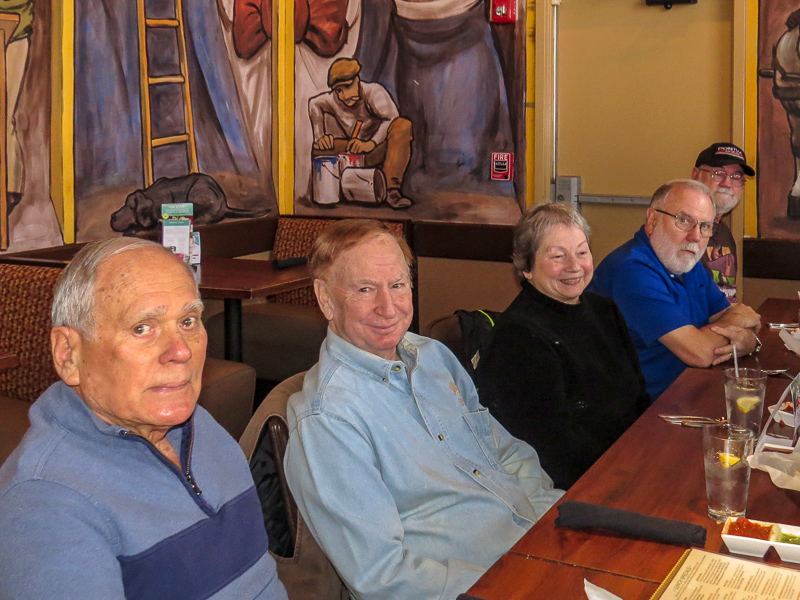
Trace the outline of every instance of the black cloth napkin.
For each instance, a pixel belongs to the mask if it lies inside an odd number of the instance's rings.
[[[564,501],[558,507],[559,516],[555,520],[556,526],[574,528],[598,527],[631,536],[672,544],[705,546],[707,532],[705,528],[695,524],[645,515],[625,510],[575,501]]]

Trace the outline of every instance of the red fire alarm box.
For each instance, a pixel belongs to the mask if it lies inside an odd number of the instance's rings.
[[[490,20],[494,23],[515,23],[517,18],[517,0],[491,0],[490,5]]]
[[[514,153],[492,153],[491,176],[491,180],[510,181],[513,177],[513,171]]]

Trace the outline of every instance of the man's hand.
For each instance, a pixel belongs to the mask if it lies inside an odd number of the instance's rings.
[[[352,138],[348,143],[346,148],[348,152],[359,154],[365,154],[370,152],[377,146],[372,140],[363,141],[356,138]]]
[[[757,341],[751,328],[745,328],[734,326],[729,326],[725,327],[712,325],[709,329],[713,332],[728,339],[730,343],[719,347],[714,350],[714,354],[717,355],[712,364],[716,365],[726,361],[732,358],[734,345],[738,356],[743,356],[751,353],[757,345]]]
[[[332,150],[334,146],[334,136],[331,134],[326,134],[314,142],[313,148],[317,150]]]
[[[752,329],[755,333],[760,329],[761,323],[761,317],[752,308],[740,302],[733,305],[714,316],[710,319],[710,323],[714,323],[722,327],[734,326],[747,329]]]

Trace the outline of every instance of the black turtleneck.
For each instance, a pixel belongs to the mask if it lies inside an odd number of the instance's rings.
[[[541,293],[525,281],[522,291],[498,320],[489,348],[481,359],[476,377],[482,402],[511,434],[530,443],[537,450],[542,465],[558,488],[567,489],[595,462],[650,404],[635,348],[622,315],[612,300],[590,292],[582,293],[579,304],[565,304]]]

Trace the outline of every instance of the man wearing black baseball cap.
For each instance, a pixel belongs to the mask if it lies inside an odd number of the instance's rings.
[[[755,176],[755,170],[748,165],[744,151],[734,144],[728,143],[715,143],[702,151],[698,156],[691,177],[703,183],[709,188],[716,211],[715,221],[717,225],[702,259],[703,264],[711,273],[715,281],[731,303],[738,302],[737,294],[737,274],[738,270],[735,241],[727,224],[721,221],[722,216],[732,211],[738,204],[742,197],[747,176]]]

